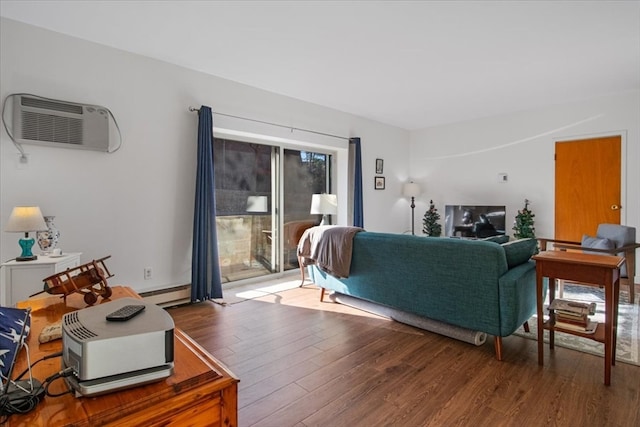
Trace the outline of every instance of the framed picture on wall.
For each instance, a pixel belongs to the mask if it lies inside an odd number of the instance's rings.
[[[374,185],[375,190],[384,190],[385,188],[385,177],[380,176],[376,176],[375,178]]]
[[[376,169],[375,173],[378,174],[382,174],[383,172],[383,159],[376,159]]]

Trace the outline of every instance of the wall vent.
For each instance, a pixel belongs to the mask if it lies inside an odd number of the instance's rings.
[[[22,143],[84,149],[109,152],[109,127],[110,119],[108,110],[104,107],[52,100],[26,95],[15,95],[14,99],[13,120],[13,131],[16,142]]]

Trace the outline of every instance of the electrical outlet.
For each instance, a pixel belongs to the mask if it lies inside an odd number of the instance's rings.
[[[152,277],[152,269],[151,267],[148,267],[144,268],[144,279],[147,280],[151,279]]]

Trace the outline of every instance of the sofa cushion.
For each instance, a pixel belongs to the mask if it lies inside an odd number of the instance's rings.
[[[530,238],[526,238],[524,239],[520,239],[508,242],[501,245],[504,249],[507,261],[508,268],[510,269],[526,262],[534,255],[537,247],[537,240]]]
[[[592,237],[587,235],[583,235],[581,243],[581,246],[585,248],[600,249],[607,250],[615,248],[615,242],[607,238]]]
[[[496,235],[488,237],[479,240],[494,242],[499,244],[503,244],[509,242],[509,236],[505,235]]]

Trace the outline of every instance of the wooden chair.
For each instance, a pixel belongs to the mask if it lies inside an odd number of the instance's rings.
[[[283,228],[284,252],[284,258],[285,264],[293,264],[298,259],[297,252],[297,245],[305,230],[314,226],[317,225],[316,220],[300,220],[298,221],[292,221],[284,223]]]
[[[587,241],[579,242],[543,238],[539,238],[541,252],[547,250],[547,244],[552,242],[554,250],[575,250],[602,254],[607,255],[617,255],[625,258],[625,262],[621,269],[621,275],[620,284],[629,286],[629,301],[632,305],[635,301],[635,285],[634,281],[636,272],[636,249],[640,248],[640,243],[635,242],[635,228],[616,224],[599,224],[596,239],[608,239],[614,246],[608,249],[593,247],[589,247],[582,244]],[[563,281],[559,281],[558,291],[561,298],[563,291]]]

